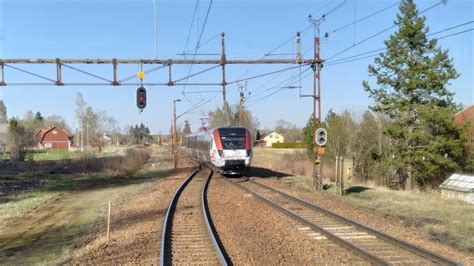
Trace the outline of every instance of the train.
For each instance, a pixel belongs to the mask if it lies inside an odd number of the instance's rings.
[[[243,174],[250,166],[253,154],[251,134],[249,128],[239,127],[221,127],[209,129],[204,127],[196,133],[188,134],[185,138],[185,149],[186,153],[199,163],[205,164],[213,168],[223,174]]]

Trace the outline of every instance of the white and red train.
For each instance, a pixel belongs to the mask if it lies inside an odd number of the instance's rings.
[[[250,166],[253,154],[251,134],[249,129],[241,127],[221,127],[212,129],[203,129],[199,132],[187,135],[185,141],[185,148],[187,153],[200,163],[207,164],[224,174],[241,174]]]

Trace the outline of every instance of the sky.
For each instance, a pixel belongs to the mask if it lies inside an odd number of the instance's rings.
[[[363,80],[374,81],[367,73],[367,66],[373,62],[373,57],[333,65],[329,62],[385,47],[383,43],[396,28],[364,41],[369,37],[393,25],[398,9],[397,5],[367,19],[330,34],[326,39],[323,35],[394,4],[399,1],[354,0],[338,1],[302,0],[240,0],[213,0],[207,20],[204,24],[210,0],[156,0],[157,51],[155,45],[153,0],[80,0],[63,1],[55,0],[0,0],[0,59],[29,58],[86,58],[155,59],[183,59],[183,51],[193,52],[202,30],[201,46],[196,53],[220,54],[220,33],[224,32],[227,59],[259,59],[283,42],[295,36],[297,31],[302,31],[302,52],[310,51],[303,57],[311,59],[314,29],[308,20],[308,13],[315,18],[328,14],[320,25],[322,59],[330,58],[321,72],[321,90],[322,118],[331,109],[337,112],[347,109],[361,113],[373,102],[361,86]],[[193,132],[200,124],[200,119],[223,102],[220,86],[164,86],[148,87],[148,104],[142,113],[137,110],[135,96],[139,80],[133,79],[137,86],[0,86],[0,100],[6,102],[8,117],[22,117],[27,110],[39,111],[45,116],[56,114],[63,116],[73,130],[77,125],[75,114],[75,101],[78,93],[82,93],[86,103],[96,109],[103,110],[117,119],[121,127],[143,123],[155,134],[169,132],[174,99],[182,99],[177,104],[178,115],[200,101],[207,102],[203,107],[179,117],[178,125],[189,119]],[[300,94],[312,94],[312,77],[305,77],[307,66],[272,75],[249,80],[246,85],[246,106],[257,118],[262,128],[274,128],[276,120],[283,119],[303,128],[313,110],[311,98],[300,98]],[[452,81],[449,87],[455,93],[454,100],[466,107],[474,103],[473,56],[473,30],[439,40],[439,46],[448,50],[460,77]],[[469,22],[469,24],[432,36],[441,37],[474,28],[474,3],[469,0],[450,0],[423,13],[431,33]],[[289,67],[285,65],[264,66],[233,65],[226,68],[226,80],[231,81]],[[9,68],[5,68],[5,83],[45,82],[38,78]],[[295,58],[296,40],[293,39],[272,52],[267,58]],[[16,65],[16,67],[54,79],[56,74],[55,65],[29,65]],[[63,67],[63,82],[102,82],[102,81]],[[73,66],[112,80],[111,65],[72,65]],[[189,79],[188,82],[221,83],[220,67]],[[167,69],[145,74],[144,82],[166,82],[168,78]],[[137,74],[138,64],[118,67],[119,79]],[[228,86],[227,100],[232,104],[239,103],[239,90],[236,83]],[[184,77],[189,73],[189,66],[176,64],[173,68],[173,79]],[[440,2],[437,0],[415,1],[420,11]],[[191,74],[210,67],[193,65]],[[293,89],[283,82],[294,76]],[[214,55],[199,56],[195,59],[220,58]],[[299,71],[303,72],[300,89],[294,87],[300,84]],[[348,48],[346,52],[333,56]],[[144,66],[145,71],[152,66]]]

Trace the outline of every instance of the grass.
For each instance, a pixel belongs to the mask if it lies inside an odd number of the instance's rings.
[[[82,155],[79,150],[74,151],[66,150],[61,150],[46,149],[42,150],[33,150],[32,153],[33,159],[34,161],[57,160],[61,160],[76,159],[81,157]],[[96,147],[87,151],[87,153],[93,154],[97,156],[107,156],[111,155],[118,154],[126,148],[124,147],[104,147],[100,153]],[[10,155],[8,152],[4,155],[0,156],[0,159],[6,160],[10,159]],[[28,154],[27,157],[28,159]]]
[[[432,240],[448,244],[462,251],[474,252],[474,205],[459,201],[442,199],[439,191],[431,191],[421,193],[391,190],[383,187],[361,185],[352,183],[346,185],[347,196],[338,198],[350,204],[367,208],[379,213],[403,219],[410,225],[418,227],[428,233]],[[302,191],[314,192],[312,178],[308,176],[303,167],[297,162],[306,159],[298,154],[298,150],[289,150],[281,151],[274,149],[255,149],[252,165],[283,172],[293,175],[281,178],[280,181]],[[326,193],[335,195],[335,186],[328,182]],[[324,169],[325,175],[331,175],[333,169]]]
[[[147,166],[148,172],[143,169],[145,161],[148,156],[144,150],[136,153],[130,152],[121,162],[134,169],[121,171],[108,171],[95,173],[50,175],[43,175],[40,179],[48,181],[45,186],[36,187],[29,191],[8,194],[0,199],[0,233],[0,264],[54,264],[63,263],[69,252],[78,244],[85,240],[90,231],[104,229],[108,202],[112,201],[112,215],[116,217],[121,216],[117,211],[122,203],[135,195],[151,190],[150,182],[169,175],[172,167],[171,163],[158,163],[151,171]],[[33,177],[27,174],[13,180],[23,182]],[[126,171],[131,175],[124,175]],[[158,153],[164,153],[161,149]]]
[[[398,217],[407,222],[408,224],[422,228],[427,231],[433,240],[449,244],[463,251],[474,252],[474,206],[470,204],[455,200],[450,200],[442,199],[440,193],[436,191],[421,193],[417,193],[402,191],[396,191],[378,187],[374,187],[357,193],[349,193],[345,199],[351,203],[371,209],[383,214]]]
[[[1,209],[0,216],[0,221],[4,222],[8,219],[16,218],[29,211],[38,207],[47,201],[57,196],[60,193],[48,191],[36,191],[34,192],[27,192],[16,195],[12,195],[8,197],[3,198],[0,202]],[[4,226],[1,227],[4,228]]]

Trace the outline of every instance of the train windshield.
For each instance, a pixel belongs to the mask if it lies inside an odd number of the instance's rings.
[[[221,138],[222,144],[224,150],[229,150],[244,149],[246,148],[245,143],[246,145],[245,137],[246,139],[246,129],[244,128],[219,128],[219,133]]]

